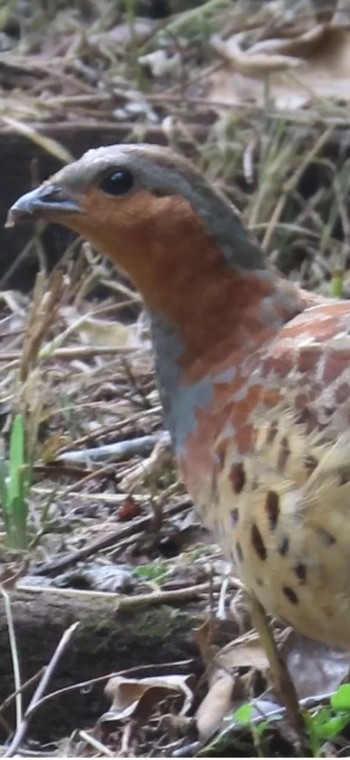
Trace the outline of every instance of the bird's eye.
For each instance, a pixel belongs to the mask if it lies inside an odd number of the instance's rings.
[[[114,172],[104,178],[100,185],[101,190],[111,195],[123,195],[128,193],[132,188],[134,184],[134,178],[130,170],[123,168],[119,168],[112,171]]]

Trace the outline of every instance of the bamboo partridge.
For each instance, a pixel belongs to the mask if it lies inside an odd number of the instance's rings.
[[[350,302],[325,301],[287,281],[271,268],[260,250],[250,241],[233,207],[186,161],[165,148],[146,145],[116,145],[90,151],[37,188],[20,198],[10,210],[10,222],[23,222],[40,218],[64,224],[82,235],[128,274],[141,292],[150,314],[160,394],[183,478],[203,520],[230,559],[257,607],[285,620],[303,634],[340,647],[350,647]]]

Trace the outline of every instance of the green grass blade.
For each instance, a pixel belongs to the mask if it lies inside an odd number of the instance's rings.
[[[7,477],[8,473],[7,468],[6,461],[3,456],[0,456],[0,507],[6,512],[8,508],[8,498],[7,481]]]
[[[21,488],[21,471],[25,462],[24,445],[24,423],[22,415],[17,414],[14,419],[12,426],[10,438],[9,463],[9,478],[8,494],[10,503],[14,500],[20,498]]]
[[[27,519],[28,507],[27,503],[28,485],[28,476],[25,458],[25,432],[24,419],[21,414],[17,414],[14,419],[11,431],[10,439],[9,458],[9,480],[7,490],[7,533],[8,545],[13,548],[24,549],[27,547]]]

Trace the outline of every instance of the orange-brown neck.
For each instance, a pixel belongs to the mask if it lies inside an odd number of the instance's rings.
[[[245,346],[247,350],[253,348],[254,338],[261,330],[272,329],[300,311],[298,290],[265,268],[261,258],[261,269],[248,268],[235,267],[235,240],[232,240],[232,261],[186,199],[174,196],[158,197],[144,190],[133,195],[132,202],[103,196],[97,191],[92,191],[83,198],[81,204],[87,215],[78,218],[77,229],[128,274],[140,291],[151,313],[167,322],[176,332],[183,349],[178,361],[185,371],[196,366],[195,375],[201,374],[202,359],[210,357],[212,362],[219,363],[229,346],[230,353]],[[247,257],[250,244],[247,237]]]

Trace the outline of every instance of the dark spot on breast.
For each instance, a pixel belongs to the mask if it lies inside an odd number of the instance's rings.
[[[238,508],[233,508],[231,511],[231,522],[234,527],[236,526],[238,522],[239,514]]]
[[[245,473],[244,468],[241,462],[232,465],[230,471],[229,478],[235,494],[240,494],[245,484]]]
[[[305,469],[311,474],[316,468],[318,466],[318,462],[316,458],[311,455],[305,457],[304,462]]]
[[[279,358],[279,361],[277,361],[277,357],[275,358],[274,369],[277,374],[281,377],[284,378],[293,370],[294,366],[294,357],[290,358],[285,356]]]
[[[278,471],[282,472],[283,471],[289,456],[291,452],[289,447],[288,440],[285,435],[281,440],[277,460],[277,467]]]
[[[252,544],[256,552],[261,560],[266,560],[267,554],[267,550],[264,543],[259,529],[256,524],[253,524],[251,531],[251,538]]]
[[[335,544],[336,540],[333,535],[326,530],[322,528],[317,528],[316,531],[317,536],[321,542],[324,546],[329,547]]]
[[[318,418],[316,414],[310,411],[311,410],[307,407],[296,417],[296,423],[305,425],[305,431],[308,435],[316,429],[323,429],[326,425],[321,425]]]
[[[350,387],[348,383],[343,383],[338,386],[338,387],[335,393],[335,399],[338,404],[339,404],[343,403],[349,399],[350,393]]]
[[[278,551],[281,556],[286,556],[289,550],[289,539],[288,537],[284,537],[279,547],[278,546]]]
[[[306,567],[304,563],[300,562],[295,565],[294,570],[297,577],[303,583],[306,579]]]
[[[282,590],[287,599],[293,604],[297,604],[298,603],[298,599],[297,595],[293,589],[287,586],[284,586]]]
[[[216,447],[215,451],[216,465],[216,469],[217,473],[222,471],[224,467],[227,448],[227,441],[225,440],[221,440]]]
[[[262,587],[263,585],[263,580],[261,578],[257,578],[255,579],[258,586]]]
[[[244,561],[243,560],[243,553],[242,548],[240,542],[238,542],[236,543],[236,547],[237,557],[240,562]]]
[[[270,425],[267,434],[266,439],[266,443],[268,444],[272,444],[277,434],[278,430],[278,425],[277,421],[273,421]]]
[[[324,407],[324,409],[323,410],[325,415],[329,417],[333,415],[335,412],[335,407]]]
[[[312,371],[316,369],[318,362],[321,356],[321,348],[308,347],[301,349],[298,357],[297,366],[298,370],[303,374],[305,373],[307,374],[312,373]]]
[[[341,359],[341,353],[340,351],[335,354],[329,354],[326,359],[322,379],[326,385],[330,384],[337,379],[343,370],[348,364],[348,356],[347,358],[346,365]]]
[[[275,529],[277,524],[280,511],[279,506],[279,498],[277,493],[273,490],[269,490],[266,495],[265,508],[271,530]]]

